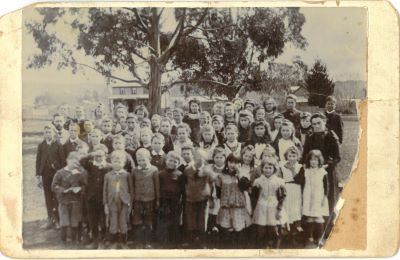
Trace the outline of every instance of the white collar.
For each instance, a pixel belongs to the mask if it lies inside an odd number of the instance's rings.
[[[161,149],[159,153],[158,151],[158,153],[153,150],[152,149],[151,154],[155,156],[156,155],[161,155],[159,156],[165,155],[165,152],[162,150]]]
[[[144,168],[141,166],[136,167],[140,170],[146,170],[150,168],[150,164],[149,164]]]
[[[93,161],[93,165],[99,167],[100,168],[104,168],[106,165],[106,161],[104,160],[101,162],[100,163],[94,160]]]
[[[335,110],[330,111],[330,112],[326,110],[325,112],[328,114],[331,114],[335,112]]]
[[[49,141],[45,139],[44,142],[45,140],[46,144],[51,145],[52,144],[54,140],[52,139]]]
[[[219,167],[214,164],[214,168],[220,170],[221,170],[226,166],[224,165],[220,167]]]

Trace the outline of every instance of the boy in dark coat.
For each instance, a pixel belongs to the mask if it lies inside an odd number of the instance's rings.
[[[331,130],[335,132],[339,139],[340,144],[342,144],[343,138],[343,122],[341,117],[335,110],[337,102],[337,99],[333,96],[328,96],[326,101],[325,108],[325,115],[327,119],[327,121],[326,126],[328,130]]]
[[[70,152],[77,151],[78,146],[83,142],[82,140],[78,138],[79,130],[79,126],[75,123],[71,123],[70,122],[68,131],[69,133],[69,139],[64,143],[63,148],[65,158],[67,158]]]
[[[54,224],[58,224],[57,201],[55,195],[51,190],[51,186],[55,173],[64,166],[65,160],[63,149],[61,143],[53,138],[53,127],[50,125],[46,125],[44,128],[44,138],[43,142],[38,145],[36,161],[36,175],[38,179],[38,186],[44,190],[45,200],[47,211],[48,221],[42,228],[50,229]]]
[[[293,94],[289,94],[286,98],[286,111],[282,113],[284,117],[290,121],[294,124],[295,129],[299,129],[300,127],[300,117],[301,111],[297,110],[296,107],[297,97]]]

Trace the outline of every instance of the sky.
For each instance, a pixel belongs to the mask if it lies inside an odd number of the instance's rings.
[[[301,50],[288,45],[286,46],[283,54],[276,59],[276,62],[289,63],[298,55],[307,65],[311,66],[316,59],[320,59],[327,65],[328,71],[334,81],[341,80],[366,80],[367,76],[366,72],[367,66],[367,11],[363,8],[351,8],[337,7],[326,8],[309,7],[299,9],[305,15],[306,21],[303,26],[302,33],[309,43],[305,50]],[[35,96],[50,88],[55,91],[63,89],[63,91],[74,91],[79,90],[83,85],[89,88],[98,87],[106,88],[104,78],[95,72],[88,70],[84,73],[79,73],[74,75],[68,70],[58,70],[53,66],[38,70],[30,70],[24,69],[23,74],[23,97],[25,102],[31,102]],[[28,34],[24,34],[23,41],[23,58],[24,62],[37,51],[32,36]],[[56,29],[64,39],[72,43],[74,38],[67,35],[72,35],[71,29],[62,24]],[[26,11],[23,18],[36,20],[38,17],[34,11]],[[164,12],[164,15],[168,15],[172,12]],[[81,56],[82,60],[89,59]]]

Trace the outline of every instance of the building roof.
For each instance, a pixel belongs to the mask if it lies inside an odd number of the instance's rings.
[[[132,99],[130,100],[139,99],[149,99],[149,95],[147,94],[132,94],[128,95],[112,95],[108,98],[111,99],[127,99],[125,100]]]

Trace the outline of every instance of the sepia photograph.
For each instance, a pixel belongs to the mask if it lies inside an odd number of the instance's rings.
[[[367,7],[236,7],[212,8],[132,7],[30,7],[22,10],[22,245],[24,250],[205,249],[323,249],[332,232],[339,214],[338,202],[349,179],[359,151],[360,122],[358,103],[367,98]]]

